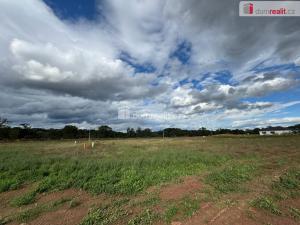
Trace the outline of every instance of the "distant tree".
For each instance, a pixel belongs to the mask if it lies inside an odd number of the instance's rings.
[[[103,126],[98,127],[98,132],[97,132],[99,137],[102,138],[114,137],[113,136],[113,132],[112,128],[106,125],[101,125]]]
[[[142,131],[142,136],[145,137],[151,137],[152,136],[152,132],[151,129],[147,128]]]
[[[135,137],[136,133],[134,129],[135,128],[132,128],[128,127],[127,130],[127,137]]]
[[[199,136],[206,136],[210,135],[211,131],[208,130],[204,127],[203,127],[199,129],[198,132]]]
[[[64,138],[68,139],[77,138],[78,134],[78,128],[75,126],[71,125],[67,125],[62,129],[63,137]]]
[[[12,128],[9,130],[9,138],[13,140],[15,140],[19,138],[20,134],[20,128],[16,127]]]
[[[252,130],[252,134],[259,134],[260,129],[258,128],[256,128]]]
[[[20,131],[19,138],[35,138],[37,137],[36,132],[37,131],[31,130],[31,127],[29,123],[22,123],[21,125],[20,123],[21,128]]]
[[[142,137],[142,130],[139,126],[136,130],[136,136],[138,137]]]
[[[29,123],[23,123],[19,125],[24,129],[31,129],[31,127]]]
[[[49,131],[48,129],[49,138],[52,139],[61,139],[63,137],[62,133],[62,129],[50,129]]]
[[[0,116],[0,128],[2,128],[7,127],[8,123],[8,120],[5,118],[1,118]]]

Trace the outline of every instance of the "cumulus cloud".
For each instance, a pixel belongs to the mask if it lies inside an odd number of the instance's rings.
[[[268,120],[262,119],[242,120],[243,121],[238,120],[233,122],[233,127],[259,127],[272,126],[285,125],[290,125],[300,123],[300,117],[285,117],[281,118],[267,119]]]
[[[234,121],[234,115],[243,115],[245,120],[254,115],[265,115],[277,110],[280,104],[282,109],[290,107],[281,101],[264,99],[268,95],[285,91],[294,91],[299,89],[299,76],[300,24],[298,18],[240,18],[237,12],[239,1],[228,2],[196,0],[183,1],[179,0],[106,0],[98,2],[101,15],[93,21],[81,19],[73,21],[63,20],[57,17],[50,7],[40,0],[9,1],[5,0],[0,2],[0,87],[0,107],[2,115],[17,123],[24,119],[39,126],[56,126],[71,122],[82,125],[100,123],[107,123],[120,129],[130,125],[142,125],[157,128],[174,125],[183,127],[194,126],[206,116],[213,118],[227,117],[229,121],[219,124],[229,127]],[[142,113],[162,114],[166,112],[171,115],[168,120],[159,117],[129,121],[116,121],[117,110],[123,104]]]

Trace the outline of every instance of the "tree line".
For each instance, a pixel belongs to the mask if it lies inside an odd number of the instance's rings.
[[[167,128],[163,130],[157,131],[153,131],[148,128],[143,129],[141,128],[133,129],[135,128],[127,128],[127,132],[121,132],[115,131],[110,127],[106,125],[99,126],[97,129],[80,129],[73,125],[67,125],[61,129],[55,129],[51,128],[47,129],[43,128],[33,128],[27,123],[23,123],[16,127],[10,127],[7,119],[0,118],[0,140],[32,139],[70,139],[91,138],[95,139],[100,138],[122,138],[145,137],[165,137],[204,136],[226,134],[259,134],[260,129],[258,128],[244,130],[238,129],[225,129],[209,130],[203,127],[199,129],[195,130],[188,130],[177,128]],[[288,128],[300,131],[300,124]]]

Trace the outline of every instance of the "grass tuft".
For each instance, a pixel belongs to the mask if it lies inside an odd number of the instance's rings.
[[[98,208],[96,208],[90,211],[80,224],[81,225],[104,225],[113,224],[119,219],[127,215],[127,212],[121,209],[117,204],[114,205],[104,205]]]
[[[140,214],[136,216],[128,222],[128,225],[150,225],[154,223],[158,218],[159,220],[159,215],[148,209],[146,209]]]
[[[49,203],[51,204],[46,204],[40,205],[34,208],[31,208],[20,213],[15,216],[15,219],[20,222],[25,223],[26,223],[36,218],[40,215],[45,212],[53,211],[55,210],[65,203],[69,201],[70,201],[70,199],[64,198],[59,200]]]
[[[300,218],[300,210],[296,208],[292,207],[290,207],[289,210],[291,216],[295,219],[299,220]]]
[[[199,209],[200,203],[198,199],[196,197],[195,199],[191,198],[184,198],[181,204],[182,204],[182,211],[184,215],[184,216],[189,217],[190,217]]]
[[[274,202],[272,198],[266,197],[260,197],[251,202],[251,205],[257,208],[266,210],[272,213],[277,215],[281,215],[282,213]]]
[[[236,164],[231,166],[227,167],[220,171],[215,171],[209,174],[206,178],[206,182],[211,185],[218,191],[222,193],[225,193],[241,191],[241,184],[245,182],[250,180],[254,175],[257,169],[257,168],[254,164],[249,165],[241,164]]]
[[[32,191],[27,193],[26,193],[23,195],[16,197],[15,198],[11,200],[10,205],[15,207],[19,207],[23,205],[28,205],[34,203],[36,199],[36,192]]]
[[[69,157],[62,155],[57,156],[45,157],[29,152],[14,150],[10,151],[0,151],[0,159],[4,162],[0,169],[0,190],[1,192],[18,188],[26,182],[34,182],[38,181],[39,185],[36,191],[40,193],[71,188],[81,188],[93,194],[107,193],[112,194],[123,194],[130,195],[140,193],[148,187],[173,180],[179,177],[196,174],[208,168],[217,166],[228,160],[230,156],[202,152],[191,150],[182,151],[181,149],[161,149],[155,152],[139,151],[131,146],[130,148],[123,151],[120,156],[113,158],[108,156],[101,158],[101,164],[97,158],[89,157],[81,159]]]
[[[80,201],[76,199],[72,199],[69,203],[69,208],[74,208],[80,205],[82,203]]]
[[[170,223],[174,217],[175,217],[179,210],[179,208],[175,205],[173,204],[169,206],[164,213],[164,220],[168,223]]]
[[[292,198],[300,196],[300,171],[294,168],[292,169],[291,169],[287,172],[279,177],[279,180],[274,182],[273,183],[272,187],[275,192],[282,198],[287,198],[292,197]]]

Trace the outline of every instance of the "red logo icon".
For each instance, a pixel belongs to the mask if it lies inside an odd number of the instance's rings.
[[[245,5],[244,3],[244,8],[243,9],[245,14],[253,14],[253,4],[251,3],[246,3]]]

